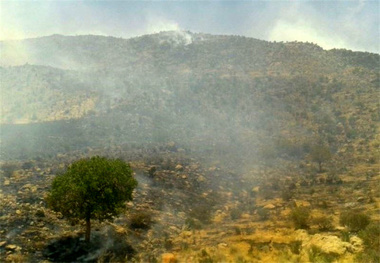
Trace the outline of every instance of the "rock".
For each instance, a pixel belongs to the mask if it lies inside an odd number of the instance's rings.
[[[344,255],[347,250],[351,250],[352,245],[350,243],[342,241],[341,239],[336,236],[332,236],[319,234],[314,234],[316,235],[311,236],[310,240],[305,245],[305,246],[310,247],[314,245],[315,246],[319,247],[323,252],[328,254],[331,253],[339,255]]]
[[[0,247],[2,247],[6,245],[6,241],[1,241],[0,243]]]
[[[21,215],[22,214],[21,210],[16,210],[16,214],[19,215]]]
[[[229,246],[225,243],[220,243],[216,246],[218,246],[218,248],[225,248]]]
[[[59,212],[57,214],[57,218],[59,219],[63,219],[63,215]]]
[[[303,200],[294,200],[294,206],[297,207],[310,207],[311,204],[307,201]]]
[[[10,180],[5,180],[3,185],[6,186],[10,185]]]
[[[357,252],[361,252],[363,249],[363,240],[356,236],[352,236],[351,238],[350,236],[350,241],[351,247],[350,252],[357,253]]]
[[[192,236],[192,232],[190,231],[183,231],[182,234],[184,237],[191,237]]]
[[[123,234],[127,233],[127,229],[124,228],[124,227],[117,225],[113,225],[116,233],[119,234]]]
[[[10,244],[11,245],[7,245],[5,248],[8,250],[12,250],[12,251],[16,250],[20,250],[21,248],[20,247],[16,245]]]
[[[268,204],[263,207],[263,208],[271,210],[271,209],[275,209],[276,207],[276,206],[272,204]]]
[[[343,207],[344,205],[344,208],[352,208],[356,206],[357,204],[354,202],[347,202],[349,203],[344,203]]]
[[[258,193],[259,191],[259,186],[252,188],[252,192],[254,193]]]
[[[175,170],[180,171],[184,170],[183,169],[183,166],[179,164],[177,166],[176,164]]]
[[[177,233],[180,232],[180,228],[179,230],[178,228],[174,226],[170,226],[169,229]]]
[[[175,255],[171,253],[165,253],[161,255],[162,263],[173,263],[177,262]]]
[[[205,177],[204,177],[201,175],[199,175],[197,179],[198,182],[204,182],[206,180]]]
[[[357,200],[357,202],[363,202],[367,199],[364,197],[358,197]]]
[[[215,166],[213,166],[209,168],[208,171],[213,172],[219,169]]]

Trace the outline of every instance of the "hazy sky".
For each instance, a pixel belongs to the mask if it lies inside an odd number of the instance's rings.
[[[242,1],[14,1],[6,1],[0,0],[1,10],[0,17],[1,21],[0,36],[1,40],[26,38],[57,34],[71,35],[88,34],[108,35],[127,38],[167,30],[186,30],[216,34],[241,35],[272,41],[305,41],[317,43],[325,49],[336,48],[344,48],[364,51],[379,52],[379,20],[380,16],[379,1]]]

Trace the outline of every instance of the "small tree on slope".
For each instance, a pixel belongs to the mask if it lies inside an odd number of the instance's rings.
[[[90,242],[91,226],[91,219],[104,220],[111,219],[124,210],[126,201],[132,200],[132,193],[137,184],[132,174],[133,173],[129,165],[123,161],[118,159],[108,159],[98,156],[87,159],[82,159],[75,162],[69,166],[65,173],[59,175],[53,180],[52,187],[47,197],[47,203],[50,208],[57,212],[61,212],[64,217],[75,220],[85,220],[86,224],[86,228],[85,241]]]
[[[311,155],[311,159],[315,162],[318,163],[318,171],[321,172],[323,171],[322,166],[322,164],[328,161],[332,158],[332,155],[328,146],[317,144],[312,147],[310,155]]]

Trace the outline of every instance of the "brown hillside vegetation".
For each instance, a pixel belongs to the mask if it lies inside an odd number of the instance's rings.
[[[325,50],[312,43],[275,43],[239,36],[219,36],[188,32],[163,32],[129,39],[95,36],[66,37],[60,35],[0,43],[2,58],[0,72],[2,94],[0,200],[0,258],[6,262],[68,262],[302,262],[379,262],[380,179],[379,170],[379,54],[343,50]],[[134,193],[133,201],[127,203],[127,210],[111,221],[93,222],[93,235],[90,247],[82,245],[84,222],[70,222],[47,206],[45,198],[54,178],[78,159],[97,155],[129,161],[139,184]]]

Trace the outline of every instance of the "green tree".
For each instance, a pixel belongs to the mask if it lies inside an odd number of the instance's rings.
[[[332,158],[332,155],[328,146],[317,144],[318,145],[314,145],[311,149],[311,153],[310,154],[311,158],[314,162],[318,163],[319,172],[322,172],[323,170],[321,165]]]
[[[54,178],[51,189],[47,197],[47,205],[55,211],[61,212],[63,216],[74,221],[85,220],[86,226],[85,240],[89,243],[91,231],[91,219],[101,220],[110,220],[124,210],[126,201],[132,200],[132,193],[138,182],[133,177],[133,173],[129,165],[123,161],[118,159],[109,159],[97,156],[87,159],[81,159],[71,164],[65,172]]]

